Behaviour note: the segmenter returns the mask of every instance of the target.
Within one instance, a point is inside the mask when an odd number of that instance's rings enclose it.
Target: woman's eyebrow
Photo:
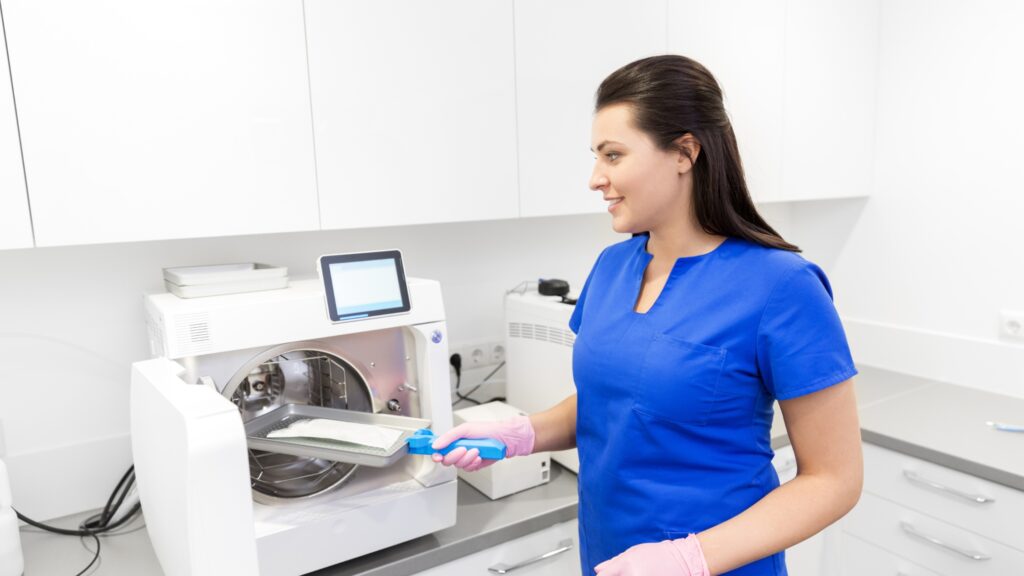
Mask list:
[[[597,152],[600,152],[605,145],[610,144],[622,144],[614,141],[606,140],[602,142],[597,146]],[[594,152],[594,148],[591,148],[589,151]]]

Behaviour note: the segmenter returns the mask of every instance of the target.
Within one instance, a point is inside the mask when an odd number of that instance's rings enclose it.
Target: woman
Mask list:
[[[636,61],[612,73],[598,88],[591,145],[597,159],[589,186],[608,200],[614,231],[635,235],[602,251],[587,280],[569,325],[577,335],[573,363],[577,394],[545,412],[503,422],[464,424],[439,437],[434,447],[442,448],[458,437],[497,437],[505,442],[511,455],[579,447],[579,519],[583,574],[618,575],[786,575],[782,551],[822,530],[850,510],[859,498],[862,478],[860,439],[852,378],[856,373],[824,272],[801,257],[756,212],[745,183],[735,138],[716,81],[702,65],[682,56],[659,56]],[[769,435],[775,399],[779,401],[798,464],[797,478],[781,487],[773,467]],[[490,463],[461,448],[434,460],[473,471]]]

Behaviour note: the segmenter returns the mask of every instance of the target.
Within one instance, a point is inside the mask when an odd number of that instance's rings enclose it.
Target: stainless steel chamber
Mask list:
[[[419,417],[415,361],[407,352],[413,344],[411,336],[402,327],[315,340],[288,343],[260,350],[245,350],[189,358],[183,363],[193,380],[213,385],[238,408],[244,423],[287,404]],[[249,448],[250,482],[255,500],[270,504],[316,496],[344,485],[357,471],[358,465],[333,461],[322,458],[268,452]]]

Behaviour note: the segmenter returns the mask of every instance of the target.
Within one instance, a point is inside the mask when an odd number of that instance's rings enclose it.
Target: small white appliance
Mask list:
[[[5,463],[0,459],[0,576],[22,576],[24,568],[21,546],[18,519],[12,507],[12,496]]]
[[[532,289],[521,292],[511,292],[505,298],[506,369],[507,373],[506,396],[508,403],[528,413],[539,412],[550,408],[576,392],[572,374],[572,348],[576,338],[567,325],[575,306],[563,302],[560,296],[544,296]],[[579,462],[577,449],[551,452],[551,458],[578,474]]]
[[[400,290],[388,276],[395,265],[334,263],[334,269],[358,276],[359,290],[350,290],[354,282],[334,280],[334,289],[326,295],[323,280],[297,280],[285,289],[187,299],[164,293],[144,297],[153,359],[135,363],[132,369],[131,417],[132,445],[139,491],[150,539],[166,575],[242,575],[287,576],[307,573],[451,526],[456,520],[456,472],[422,456],[404,455],[385,468],[250,448],[246,427],[275,409],[299,406],[316,412],[351,411],[428,422],[439,432],[451,427],[447,334],[440,284],[435,281],[405,278],[398,260]],[[332,322],[325,307],[329,299],[332,311],[369,309],[369,314]],[[392,293],[400,295],[401,314],[375,303],[393,304]],[[386,298],[365,289],[370,283],[388,293]]]
[[[458,471],[458,476],[492,500],[525,490],[548,482],[550,478],[550,452],[538,452],[526,456],[504,459],[475,472]],[[498,421],[526,413],[500,401],[496,401],[458,410],[453,413],[453,418],[456,425],[467,422]]]

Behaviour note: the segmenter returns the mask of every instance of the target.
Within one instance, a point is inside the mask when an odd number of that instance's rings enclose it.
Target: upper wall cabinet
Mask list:
[[[589,190],[588,183],[594,164],[593,154],[589,151],[595,92],[602,80],[612,71],[639,58],[666,52],[665,0],[644,0],[630,3],[628,10],[622,10],[622,3],[605,0],[515,0],[515,16],[521,216],[540,216],[601,212],[607,207],[600,193]]]
[[[723,91],[725,102],[737,138],[749,189],[755,200],[779,199],[782,186],[783,142],[783,101],[786,0],[674,0],[668,4],[669,51],[693,58],[708,68],[715,77]]]
[[[702,0],[673,0],[668,6],[669,50],[692,57],[708,67],[723,89],[726,104],[738,141],[750,190],[756,201],[786,201],[867,195],[870,191],[874,132],[874,114],[878,32],[878,0],[732,0],[714,3]]]
[[[512,1],[450,0],[442,3],[413,0],[308,0],[305,7],[322,226],[327,229],[517,217],[518,206]]]
[[[28,206],[14,104],[5,48],[2,35],[0,35],[0,249],[23,248],[33,246],[31,224]]]
[[[318,228],[317,204],[301,2],[290,0],[194,0],[165,4],[130,0],[5,0],[3,5],[37,244],[41,246],[308,230]]]
[[[877,88],[880,5],[877,0],[788,0],[786,31],[786,76],[784,98],[786,128],[784,141],[783,188],[780,195],[784,200],[800,200],[868,195],[872,186],[876,118],[875,109]]]

